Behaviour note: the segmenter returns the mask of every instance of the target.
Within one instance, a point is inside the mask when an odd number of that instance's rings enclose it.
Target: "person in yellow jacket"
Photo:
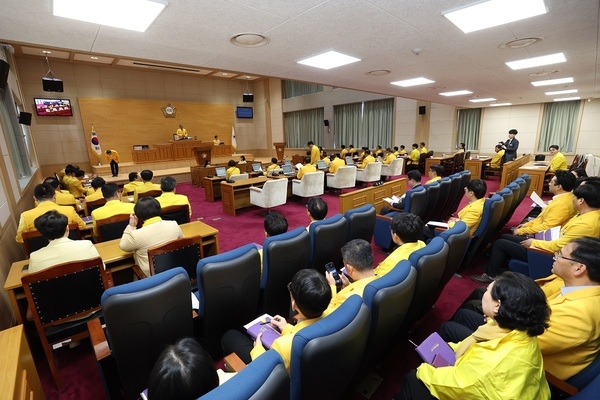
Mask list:
[[[426,146],[425,142],[420,142],[419,146],[419,150],[421,154],[425,153],[425,155],[428,151],[427,147]]]
[[[74,207],[70,206],[62,206],[55,203],[55,190],[51,185],[45,183],[37,185],[34,189],[34,198],[38,203],[37,207],[23,212],[20,217],[15,238],[16,242],[23,243],[22,233],[36,230],[34,222],[36,218],[51,210],[55,210],[64,215],[68,218],[68,224],[77,223],[79,228],[80,229],[84,229],[86,225],[85,223],[77,213]]]
[[[424,184],[427,184],[432,183],[438,181],[442,179],[443,171],[443,167],[439,164],[432,164],[427,172],[430,179]]]
[[[295,274],[288,286],[291,299],[291,310],[298,312],[294,317],[298,324],[294,325],[287,322],[286,318],[278,315],[274,316],[268,327],[278,329],[282,335],[273,342],[271,348],[280,354],[289,373],[290,369],[292,341],[296,333],[302,329],[320,320],[332,297],[331,289],[323,275],[312,269],[302,269]],[[222,339],[222,346],[226,354],[234,352],[246,363],[251,362],[266,351],[261,341],[262,334],[258,335],[252,347],[252,340],[244,334],[235,329],[226,332]]]
[[[118,169],[118,164],[120,161],[119,154],[116,150],[108,149],[110,150],[106,150],[106,156],[107,162],[109,162],[110,163],[111,171],[113,177],[117,177],[119,168]]]
[[[572,218],[561,228],[559,238],[549,241],[537,239],[524,239],[520,236],[502,235],[493,245],[488,265],[484,274],[471,276],[474,281],[481,283],[489,283],[507,263],[512,258],[526,262],[528,258],[527,247],[534,247],[551,252],[557,252],[574,239],[586,236],[600,237],[600,184],[582,183],[574,192],[574,207],[578,214]]]
[[[313,172],[317,172],[316,166],[311,163],[311,158],[307,156],[306,156],[304,160],[304,164],[299,170],[297,174],[297,179],[302,179],[303,176],[307,173]]]
[[[549,152],[553,157],[550,164],[549,168],[549,172],[555,172],[561,170],[567,171],[568,169],[566,157],[559,151],[559,145],[551,145],[549,148]]]
[[[264,172],[265,177],[266,176],[271,175],[273,171],[281,169],[281,168],[278,163],[278,161],[276,157],[272,157],[274,158],[271,158],[271,163],[266,169]]]
[[[487,165],[491,168],[499,168],[501,167],[503,163],[502,161],[505,154],[505,150],[504,149],[503,150],[501,145],[496,145],[495,148],[495,153],[492,158],[489,164]]]
[[[320,158],[320,152],[319,147],[314,144],[313,141],[308,141],[307,145],[310,151],[310,164],[315,165],[317,164],[317,162]]]
[[[574,175],[567,171],[557,171],[556,175],[549,181],[549,191],[554,195],[552,199],[536,218],[512,229],[514,235],[521,236],[538,233],[554,227],[561,226],[567,223],[576,213],[574,206],[574,196],[572,192],[576,179]]]
[[[390,272],[400,261],[408,259],[411,254],[415,251],[425,247],[425,243],[420,240],[423,230],[423,223],[419,216],[409,213],[398,213],[393,216],[390,226],[392,239],[398,247],[375,268],[374,272],[379,278]]]
[[[188,137],[188,133],[186,129],[184,128],[183,124],[180,123],[177,130],[176,129],[176,133],[179,139],[185,139]]]
[[[101,189],[106,183],[104,179],[100,177],[97,177],[92,180],[91,184],[92,188],[94,191],[86,196],[85,199],[85,203],[99,200],[103,198],[103,195]]]
[[[396,159],[397,158],[395,153],[389,148],[386,148],[385,153],[385,157],[382,162],[382,163],[386,165],[390,165],[392,161]]]
[[[241,173],[239,168],[237,166],[237,162],[236,164],[235,160],[230,160],[228,163],[228,168],[226,171],[226,179],[229,180],[232,175],[237,175]]]
[[[55,192],[56,199],[55,200],[56,204],[60,205],[69,206],[76,206],[77,202],[74,196],[67,190],[61,190],[59,180],[55,177],[47,177],[43,183],[48,184],[54,188]],[[37,200],[36,205],[37,207]]]
[[[331,158],[332,158],[331,162],[329,166],[329,173],[334,174],[336,173],[339,168],[345,166],[345,159],[340,156],[336,154],[332,154]]]
[[[369,149],[365,149],[364,152],[364,158],[363,158],[361,163],[357,165],[357,169],[358,168],[364,169],[369,164],[376,161],[374,157],[372,156],[370,151]]]
[[[101,189],[102,194],[106,201],[105,205],[95,209],[91,212],[93,231],[93,236],[97,238],[98,234],[97,221],[106,219],[118,215],[128,215],[132,213],[134,209],[134,203],[122,202],[120,198],[119,189],[115,183],[108,183],[103,185]]]
[[[550,312],[544,293],[531,278],[512,272],[506,272],[488,286],[482,300],[482,307],[488,322],[481,326],[462,342],[449,344],[456,351],[456,360],[454,365],[440,368],[424,363],[408,374],[403,387],[395,399],[417,399],[421,400],[434,399],[490,399],[494,400],[517,399],[546,400],[550,399],[550,390],[546,380],[540,347],[537,338],[547,329]]]
[[[418,165],[419,164],[421,152],[417,149],[419,145],[417,143],[413,143],[412,148],[412,150],[409,155],[409,159],[407,160],[407,164],[412,164],[412,165],[416,164]]]
[[[479,226],[482,216],[485,203],[485,197],[487,190],[487,185],[482,179],[474,179],[469,182],[465,188],[465,197],[468,199],[469,203],[459,211],[456,218],[450,218],[448,222],[449,228],[453,227],[457,220],[462,220],[470,229],[470,235],[473,235]]]

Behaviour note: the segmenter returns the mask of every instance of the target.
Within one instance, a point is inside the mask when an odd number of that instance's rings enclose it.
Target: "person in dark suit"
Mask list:
[[[511,161],[517,158],[517,152],[519,145],[519,141],[515,138],[518,132],[515,128],[508,131],[509,135],[509,139],[502,143],[502,147],[505,151],[505,162]]]

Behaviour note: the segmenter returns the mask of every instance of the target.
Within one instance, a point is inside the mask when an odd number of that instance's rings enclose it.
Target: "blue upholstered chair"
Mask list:
[[[464,195],[464,189],[470,181],[471,177],[471,173],[468,169],[464,171],[462,171],[458,174],[460,178],[460,182],[456,184],[458,187],[458,191],[454,192],[455,196],[452,200],[452,204],[449,208],[450,215],[456,212]]]
[[[567,394],[574,395],[569,399],[590,400],[594,400],[598,398],[598,393],[600,393],[600,356],[597,356],[591,364],[575,375],[567,380],[563,381],[546,371],[546,377],[550,385],[559,389]]]
[[[451,179],[449,177],[445,177],[438,181],[439,185],[438,201],[435,208],[433,212],[430,216],[430,220],[439,221],[446,220],[449,214],[448,212],[450,204],[450,194],[452,183]]]
[[[524,174],[519,176],[516,181],[521,187],[520,201],[519,200],[519,204],[527,194],[529,190],[531,183],[531,176],[528,174]],[[517,180],[521,179],[525,181],[525,185],[521,186],[522,185],[520,181]]]
[[[474,259],[498,233],[497,227],[500,221],[504,205],[504,201],[500,195],[494,194],[490,199],[486,199],[482,215],[481,221],[477,229],[472,236],[467,253],[463,262],[463,266],[468,266]]]
[[[340,250],[346,242],[347,228],[347,222],[342,214],[338,214],[323,220],[313,222],[309,227],[310,243],[310,258],[309,267],[323,273],[325,272],[325,265],[329,262],[333,262],[340,269],[342,262]]]
[[[449,229],[440,233],[439,237],[443,239],[448,245],[448,258],[439,284],[434,295],[434,304],[441,294],[445,286],[450,280],[454,274],[460,267],[469,246],[470,238],[470,228],[462,221],[457,221],[452,228]]]
[[[384,352],[388,351],[394,339],[404,333],[399,331],[411,305],[416,285],[417,273],[408,260],[402,260],[387,274],[369,283],[365,288],[363,294],[363,300],[371,312],[369,335],[363,365],[367,367],[380,357]]]
[[[199,400],[237,400],[242,399],[259,400],[284,400],[289,399],[290,393],[290,386],[289,377],[282,359],[280,355],[274,350],[269,350],[254,360],[229,380],[198,399]]]
[[[330,399],[339,398],[353,379],[362,359],[369,332],[369,311],[360,296],[352,295],[342,305],[329,315],[296,333],[292,343],[290,370],[291,388],[291,400],[308,399]]]
[[[409,262],[413,265],[417,272],[417,279],[414,296],[404,325],[408,326],[422,317],[433,305],[435,300],[433,296],[441,280],[448,257],[448,246],[441,237],[435,237],[425,247],[415,251],[409,256]]]
[[[444,215],[439,220],[445,220],[452,214],[456,211],[461,199],[464,194],[464,189],[461,188],[461,182],[462,180],[461,173],[456,173],[449,176],[450,182],[450,190],[446,202],[444,206]],[[458,198],[458,202],[454,201]]]
[[[309,234],[303,226],[279,235],[266,238],[263,244],[263,269],[260,287],[260,299],[259,303],[261,312],[276,315],[288,316],[289,311],[289,292],[286,286],[292,279],[296,272],[307,267],[310,254],[310,241]]]
[[[514,198],[513,192],[508,186],[495,193],[502,197],[504,201],[503,209],[499,220],[497,226],[497,230],[500,231],[504,226],[506,222],[506,218],[508,217]]]
[[[425,223],[431,220],[435,212],[438,202],[440,185],[438,181],[437,181],[424,185],[426,191],[425,202],[425,206],[423,212],[420,214],[418,214]]]
[[[346,242],[359,238],[368,241],[370,244],[373,234],[375,225],[376,213],[374,206],[370,204],[367,204],[347,211],[344,215],[347,222],[347,231]]]
[[[553,257],[554,255],[550,252],[541,249],[533,248],[529,248],[527,251],[527,261],[523,261],[515,259],[511,259],[509,262],[509,270],[529,276],[533,279],[537,279],[546,277],[552,274]]]
[[[207,351],[214,356],[220,355],[222,351],[220,341],[223,334],[230,329],[237,329],[257,317],[260,288],[260,258],[255,244],[248,244],[236,249],[217,255],[204,258],[199,261],[197,267],[198,292],[196,294],[200,304],[198,312],[201,319],[201,342]]]
[[[177,267],[144,279],[110,288],[103,293],[101,301],[106,327],[106,331],[113,357],[117,366],[120,384],[126,399],[137,399],[140,392],[146,388],[151,371],[158,357],[165,347],[181,338],[193,336],[193,327],[190,279],[184,268]]]

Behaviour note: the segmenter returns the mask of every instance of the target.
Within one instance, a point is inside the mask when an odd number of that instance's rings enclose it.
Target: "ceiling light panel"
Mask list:
[[[472,94],[473,92],[466,90],[458,90],[460,91],[456,91],[439,93],[439,95],[446,96],[446,97],[463,95]]]
[[[552,99],[556,102],[563,101],[569,101],[580,100],[580,97],[570,97],[566,98],[558,98]]]
[[[525,19],[535,16],[547,13],[547,9],[543,0],[492,0],[484,2],[480,2],[474,5],[441,14],[465,33],[472,32]]]
[[[100,1],[84,0],[53,0],[53,15],[66,18],[108,26],[141,32],[144,32],[160,14],[168,4],[166,1],[152,0],[104,0]]]
[[[420,78],[406,79],[408,80],[397,81],[391,82],[391,84],[403,87],[409,87],[427,84],[434,83],[435,81],[422,77],[418,77]]]
[[[548,86],[567,83],[571,83],[574,82],[573,78],[572,77],[568,77],[566,78],[561,78],[548,80],[540,81],[535,81],[531,82],[532,85],[537,87],[542,86]]]
[[[476,99],[471,99],[468,101],[475,103],[484,102],[488,102],[495,101],[498,99],[492,98],[478,98]]]
[[[513,70],[516,70],[554,64],[566,62],[566,58],[562,52],[543,56],[530,58],[516,61],[506,62],[505,64]]]
[[[511,103],[494,103],[496,104],[491,104],[488,106],[492,107],[509,106],[513,104]]]
[[[551,96],[554,95],[559,95],[573,93],[577,93],[578,91],[578,89],[571,89],[567,90],[553,91],[545,92],[545,95]]]
[[[327,70],[341,66],[361,61],[361,59],[357,58],[334,51],[330,51],[316,56],[301,60],[297,62],[297,63],[314,67]]]

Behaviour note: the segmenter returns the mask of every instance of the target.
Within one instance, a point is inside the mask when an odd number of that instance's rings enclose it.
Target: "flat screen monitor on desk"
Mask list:
[[[222,178],[226,176],[226,168],[224,167],[216,167],[215,169],[215,173],[217,177]]]
[[[317,163],[317,169],[320,170],[325,170],[327,168],[324,161],[322,160],[318,160]]]
[[[284,164],[290,165],[291,167],[292,163],[291,160],[286,160],[285,159]]]
[[[292,164],[284,164],[282,167],[282,168],[284,175],[292,175],[294,174],[293,169],[291,165]]]
[[[253,163],[252,166],[254,172],[262,172],[262,167],[261,163]]]
[[[354,165],[354,161],[353,161],[352,157],[348,156],[345,157],[346,165]]]

